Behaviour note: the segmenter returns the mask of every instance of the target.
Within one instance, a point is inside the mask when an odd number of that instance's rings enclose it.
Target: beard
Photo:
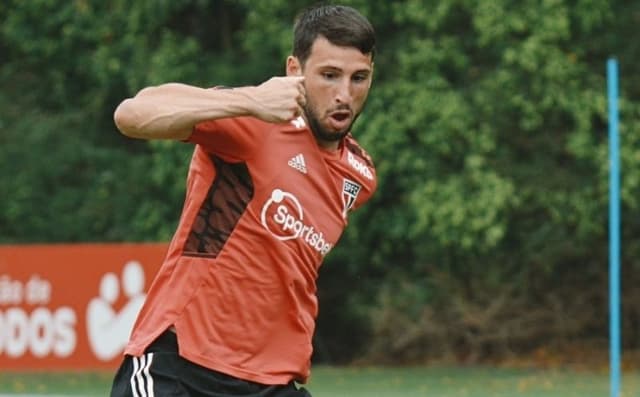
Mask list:
[[[320,121],[311,107],[307,103],[304,108],[305,116],[309,124],[309,127],[316,138],[317,139],[322,141],[333,142],[339,141],[349,134],[350,131],[359,114],[355,114],[350,124],[345,129],[338,131],[330,131],[321,125]],[[347,106],[346,110],[350,110]],[[339,108],[334,110],[339,110]]]

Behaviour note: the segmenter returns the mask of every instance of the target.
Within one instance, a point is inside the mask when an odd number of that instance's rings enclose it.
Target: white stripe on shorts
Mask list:
[[[153,354],[155,353],[148,353],[148,362],[144,370],[144,375],[147,381],[146,383],[147,387],[147,391],[148,397],[154,397],[154,391],[153,386],[154,384],[153,379],[149,372],[150,367],[153,360]]]
[[[133,367],[132,375],[130,379],[130,383],[132,391],[133,397],[140,397],[138,392],[136,383],[135,382],[135,378],[137,374],[139,367],[138,357],[132,357]]]
[[[130,381],[133,397],[154,397],[153,384],[153,379],[149,372],[150,366],[153,360],[153,353],[149,353],[140,357],[132,357],[133,363],[133,372]]]

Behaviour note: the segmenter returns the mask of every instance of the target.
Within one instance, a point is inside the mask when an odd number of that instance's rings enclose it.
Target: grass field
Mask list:
[[[363,368],[315,367],[311,381],[307,387],[314,397],[508,397],[516,396],[574,397],[609,397],[609,375],[605,372],[582,372],[558,370],[534,370],[514,369],[442,367],[434,368]],[[112,373],[73,373],[43,374],[1,373],[0,378],[0,392],[2,396],[26,394],[80,396],[107,396],[112,378]],[[640,396],[640,371],[623,373],[622,397]]]

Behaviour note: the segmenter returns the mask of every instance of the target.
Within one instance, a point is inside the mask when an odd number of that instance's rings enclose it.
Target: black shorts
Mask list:
[[[175,396],[185,397],[189,396],[216,397],[242,396],[247,397],[312,397],[304,388],[298,389],[293,381],[286,385],[266,385],[244,380],[206,368],[184,359],[178,355],[178,347],[176,335],[170,331],[166,331],[146,349],[144,354],[140,357],[126,356],[115,376],[111,392],[111,397],[152,397]]]

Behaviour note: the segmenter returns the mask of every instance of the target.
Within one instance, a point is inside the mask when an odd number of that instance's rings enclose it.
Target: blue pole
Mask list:
[[[610,397],[619,397],[621,380],[620,367],[620,256],[620,194],[619,148],[618,125],[619,112],[618,107],[618,67],[616,59],[610,58],[607,63],[608,101],[609,125],[609,150],[610,172],[609,197],[609,235],[610,239],[609,262],[610,326]]]

